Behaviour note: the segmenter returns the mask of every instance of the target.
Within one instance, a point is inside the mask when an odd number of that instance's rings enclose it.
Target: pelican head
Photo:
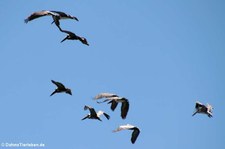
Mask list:
[[[81,36],[80,40],[82,43],[87,45],[88,47],[89,45],[87,41],[86,38],[82,37]]]
[[[71,18],[77,21],[79,21],[77,17],[73,16],[71,16]]]
[[[68,94],[72,95],[71,89],[67,89],[66,92]]]

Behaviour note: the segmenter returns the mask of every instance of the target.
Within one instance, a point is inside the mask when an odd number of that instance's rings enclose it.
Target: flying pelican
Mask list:
[[[101,103],[109,101],[108,104],[111,104],[111,109],[113,112],[116,108],[118,104],[118,103],[122,103],[121,108],[121,115],[122,119],[125,119],[127,115],[129,108],[129,103],[128,99],[127,99],[123,97],[119,97],[118,95],[111,93],[101,93],[97,95],[96,95],[94,99],[97,100],[102,98],[106,98],[105,100],[101,102],[97,102],[97,103]]]
[[[62,30],[60,27],[60,31],[68,34],[61,42],[61,43],[66,40],[78,40],[82,42],[84,44],[88,46],[89,46],[88,42],[87,42],[86,38],[78,36],[74,33],[66,30]]]
[[[86,106],[85,104],[84,109],[85,110],[87,110],[87,108],[90,112],[91,113],[87,115],[83,118],[80,120],[83,120],[87,118],[90,119],[96,119],[100,121],[102,121],[100,118],[101,115],[104,115],[109,121],[110,117],[110,116],[104,112],[103,111],[99,111],[96,113],[95,109],[89,106]]]
[[[25,23],[29,23],[28,22],[41,17],[46,16],[52,16],[53,20],[52,24],[55,23],[58,28],[61,29],[60,27],[60,23],[59,20],[64,19],[73,19],[77,21],[80,21],[74,16],[72,16],[60,11],[56,11],[42,10],[43,11],[38,11],[33,13],[24,20]]]
[[[54,92],[51,92],[53,93],[49,96],[55,95],[53,94],[58,93],[64,92],[68,94],[72,95],[71,89],[65,87],[62,83],[54,81],[55,80],[51,80],[51,82],[57,86],[57,87]]]
[[[211,117],[209,118],[213,117],[212,112],[213,107],[212,106],[208,104],[204,105],[201,103],[197,101],[195,105],[195,107],[196,111],[194,112],[192,116],[193,116],[198,113],[200,113],[208,115],[208,117]]]
[[[131,141],[133,145],[134,144],[136,140],[140,133],[140,131],[138,127],[128,124],[127,125],[123,125],[119,126],[116,130],[113,130],[113,132],[117,132],[123,130],[133,130],[131,137]]]

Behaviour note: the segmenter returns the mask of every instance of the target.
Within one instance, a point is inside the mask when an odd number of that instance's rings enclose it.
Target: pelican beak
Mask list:
[[[67,38],[68,37],[64,38],[61,42],[61,43],[65,41]]]
[[[73,18],[74,20],[79,21],[78,18],[74,17]]]

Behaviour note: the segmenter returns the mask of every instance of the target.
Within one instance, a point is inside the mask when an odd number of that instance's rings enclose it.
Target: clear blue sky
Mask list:
[[[1,33],[0,40],[1,44],[0,55],[1,76],[0,97],[1,102],[0,115],[1,120],[0,131],[0,142],[17,143],[44,143],[47,149],[101,149],[105,148],[110,149],[120,148],[138,149],[195,149],[199,148],[210,149],[220,149],[225,148],[225,107],[225,0],[175,0],[171,1],[163,0],[144,0],[140,1],[130,0],[123,1],[119,0],[110,1],[96,0],[87,1],[79,0],[56,1],[52,0],[44,1],[18,0],[0,0]],[[33,12],[41,10],[59,10],[75,16],[81,21],[65,20],[61,21],[61,27],[87,38],[90,46],[83,45],[78,41],[70,41],[60,42],[66,35],[62,33],[53,25],[51,17],[44,17],[25,24],[23,20]],[[100,92],[112,92],[128,98],[130,102],[130,108],[127,118],[123,121],[120,117],[120,108],[113,113],[107,104],[98,104],[91,99]],[[80,121],[89,112],[83,110],[84,105],[91,105],[97,110],[103,110],[112,117],[109,121],[102,117],[103,122],[92,120]],[[210,119],[205,115],[191,116],[194,110],[194,105],[197,100],[212,104],[214,108],[214,117]],[[134,146],[130,141],[131,131],[123,131],[112,134],[112,130],[123,124],[128,123],[138,126],[142,131]],[[51,83],[51,79],[64,83],[68,87],[72,89],[73,95],[59,94],[49,97],[55,86]]]

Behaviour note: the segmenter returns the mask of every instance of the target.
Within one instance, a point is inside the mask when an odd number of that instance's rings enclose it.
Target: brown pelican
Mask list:
[[[65,87],[62,83],[54,81],[55,80],[51,80],[53,84],[55,84],[57,86],[57,90],[56,88],[54,92],[51,92],[53,93],[49,96],[55,95],[53,94],[58,93],[64,92],[68,94],[72,95],[71,89]]]
[[[35,12],[33,13],[24,20],[25,23],[29,23],[28,22],[41,17],[46,16],[52,16],[53,20],[52,24],[55,23],[58,28],[61,29],[60,27],[60,23],[59,20],[64,19],[73,19],[77,21],[79,20],[74,16],[72,16],[60,11],[55,11],[43,10],[41,11]]]
[[[201,103],[197,101],[195,105],[195,107],[196,111],[194,112],[192,116],[193,116],[198,113],[200,113],[208,115],[208,117],[211,117],[209,118],[213,117],[212,112],[213,107],[212,106],[208,104],[204,105]]]
[[[111,104],[111,109],[113,112],[116,108],[118,104],[118,103],[122,103],[121,108],[121,115],[122,119],[125,119],[127,115],[129,108],[129,103],[128,99],[127,99],[123,97],[119,97],[118,95],[110,93],[101,93],[97,95],[96,95],[94,99],[97,100],[102,98],[106,98],[105,100],[101,102],[97,102],[97,103],[101,103],[109,101],[108,104]]]
[[[140,133],[140,131],[138,127],[128,124],[127,125],[123,125],[119,126],[116,130],[113,130],[113,132],[117,132],[123,130],[133,130],[132,134],[131,139],[132,144],[134,144],[136,140]]]
[[[88,46],[89,46],[88,42],[87,42],[86,38],[78,36],[74,33],[69,31],[60,29],[60,31],[68,34],[61,42],[61,43],[66,40],[78,40],[82,42],[84,44]]]
[[[91,113],[87,115],[83,118],[81,119],[83,120],[87,118],[90,119],[96,119],[100,121],[102,121],[100,118],[101,115],[104,115],[109,121],[110,116],[104,112],[103,111],[99,111],[96,113],[95,109],[89,106],[86,106],[85,104],[84,109],[85,110],[87,110],[87,108],[90,112]]]

